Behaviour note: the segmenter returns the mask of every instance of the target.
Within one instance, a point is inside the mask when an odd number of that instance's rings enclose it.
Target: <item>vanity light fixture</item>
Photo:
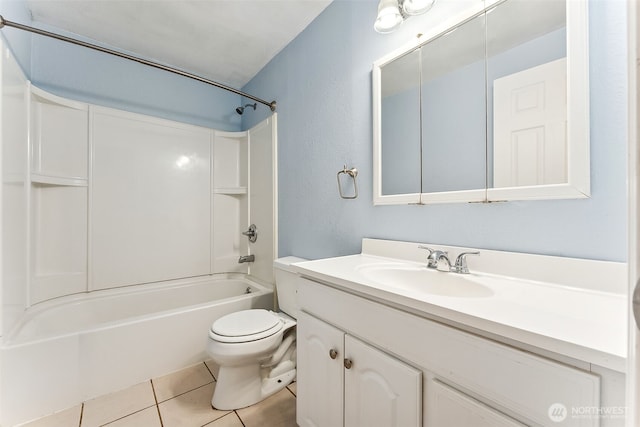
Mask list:
[[[378,32],[384,34],[392,32],[399,27],[402,22],[409,17],[426,13],[434,4],[436,0],[380,0],[378,6],[378,12],[376,20],[374,24],[374,29]]]
[[[392,32],[404,21],[400,11],[398,0],[380,0],[378,6],[378,14],[373,28],[378,32],[383,34]]]

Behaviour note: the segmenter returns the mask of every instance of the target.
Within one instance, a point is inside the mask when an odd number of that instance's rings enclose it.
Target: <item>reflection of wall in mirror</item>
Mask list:
[[[383,195],[406,194],[420,193],[420,124],[419,94],[417,88],[412,88],[383,98],[381,104],[381,173],[382,181],[381,190]]]
[[[426,193],[433,192],[480,189],[486,186],[493,187],[493,99],[491,95],[485,103],[485,61],[477,61],[426,82],[423,86],[423,152],[422,191]],[[414,88],[383,98],[381,104],[382,129],[381,133],[382,195],[416,193],[420,191],[420,154],[418,91]],[[487,69],[488,94],[493,94],[493,80],[566,56],[566,28],[561,28],[488,58]]]
[[[486,116],[485,71],[484,61],[479,61],[459,68],[425,83],[423,87],[423,175],[422,179],[423,191],[427,193],[479,189],[485,188],[486,170]]]

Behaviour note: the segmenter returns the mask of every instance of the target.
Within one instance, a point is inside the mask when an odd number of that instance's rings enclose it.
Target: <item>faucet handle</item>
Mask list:
[[[444,255],[445,257],[449,254],[444,251],[430,248],[426,246],[421,245],[417,248],[422,249],[429,251],[427,258],[428,263],[427,267],[430,268],[437,269],[440,258]]]
[[[467,264],[466,255],[480,255],[480,251],[470,251],[468,252],[464,252],[459,254],[456,259],[455,263],[451,271],[457,273],[464,274],[468,274],[469,270]]]
[[[429,256],[435,251],[435,250],[429,247],[423,245],[419,245],[418,248],[421,249],[429,251],[428,257]]]

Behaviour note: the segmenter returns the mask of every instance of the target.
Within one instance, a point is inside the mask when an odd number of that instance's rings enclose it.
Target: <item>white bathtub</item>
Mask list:
[[[125,388],[138,383],[185,367],[206,359],[205,351],[209,327],[214,320],[228,313],[251,308],[271,308],[273,304],[273,290],[241,275],[216,275],[210,277],[177,281],[169,283],[136,286],[67,297],[42,303],[29,309],[17,327],[3,339],[0,349],[0,425],[6,427],[46,415],[75,405],[85,400]]]

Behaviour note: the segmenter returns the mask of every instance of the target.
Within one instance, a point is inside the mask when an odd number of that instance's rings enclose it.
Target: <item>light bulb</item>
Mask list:
[[[375,30],[380,33],[388,33],[393,31],[403,22],[403,18],[400,12],[397,0],[380,0],[378,7],[378,14],[374,26]]]
[[[402,7],[404,12],[408,15],[419,15],[424,13],[428,11],[432,7],[436,0],[404,0]]]

